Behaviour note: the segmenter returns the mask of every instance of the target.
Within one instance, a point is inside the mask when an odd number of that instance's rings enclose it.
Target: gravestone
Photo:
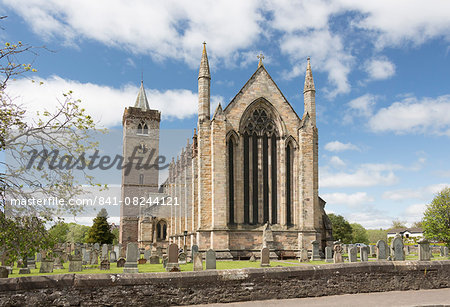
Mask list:
[[[82,264],[84,265],[86,265],[90,262],[90,258],[91,254],[90,256],[91,251],[89,250],[84,249],[84,251],[82,257]]]
[[[159,264],[160,262],[160,260],[158,256],[154,255],[155,256],[150,256],[149,262],[151,263],[149,264]]]
[[[312,246],[312,253],[311,260],[314,261],[320,261],[321,259],[320,255],[319,246],[320,242],[316,240],[315,240],[311,242]]]
[[[325,261],[328,262],[333,262],[332,249],[332,248],[327,246],[326,248],[325,246]]]
[[[376,245],[370,245],[370,253],[371,257],[376,257],[376,252],[377,248],[376,250]]]
[[[299,261],[302,262],[309,262],[308,253],[307,249],[305,248],[301,248],[299,254],[300,252],[300,256]]]
[[[117,262],[117,255],[115,251],[114,250],[110,252],[110,262],[112,263]]]
[[[9,271],[6,267],[2,266],[0,266],[0,278],[8,278],[9,272]]]
[[[39,272],[42,273],[51,273],[53,272],[54,262],[52,259],[43,259],[40,265],[40,269]]]
[[[93,247],[94,250],[99,251],[100,251],[100,247],[99,243],[95,243]]]
[[[333,262],[336,263],[342,263],[343,261],[342,253],[343,251],[343,247],[339,244],[335,244],[333,248],[334,249]]]
[[[249,260],[251,262],[256,262],[256,258],[254,254],[252,254]]]
[[[143,258],[140,258],[138,261],[139,266],[140,265],[145,264],[147,263],[147,259]]]
[[[170,270],[174,267],[179,267],[178,258],[178,248],[177,244],[174,243],[170,243],[168,249],[168,258],[166,266],[166,271],[172,271]]]
[[[365,246],[360,248],[360,258],[361,262],[367,262],[368,260],[369,247]]]
[[[214,250],[210,249],[206,252],[205,263],[206,261],[206,270],[212,269],[216,269],[216,253]]]
[[[270,253],[269,248],[265,247],[261,250],[261,259],[260,266],[263,267],[270,267],[270,259],[269,255]]]
[[[62,261],[61,256],[55,256],[54,261],[53,269],[64,269],[64,267]]]
[[[128,243],[127,245],[126,258],[126,262],[124,268],[124,273],[138,273],[138,263],[137,263],[139,255],[139,251],[137,243]]]
[[[430,256],[431,252],[429,242],[425,239],[423,239],[418,242],[419,248],[419,261],[430,261]]]
[[[389,248],[387,244],[384,240],[379,240],[376,245],[377,247],[377,260],[387,260]]]
[[[121,259],[118,259],[117,264],[118,269],[120,267],[124,267],[124,266],[126,262],[127,261],[123,258],[119,258]]]
[[[108,253],[108,246],[107,244],[103,244],[102,246],[101,257],[102,260],[109,260]]]
[[[144,259],[149,260],[151,256],[151,251],[150,249],[146,249],[144,252]]]
[[[194,254],[193,263],[193,270],[196,271],[202,271],[203,269],[203,263],[202,254],[197,252]]]
[[[182,253],[179,253],[178,258],[178,262],[181,264],[185,264],[187,263],[186,258],[186,254],[184,252],[180,252]]]
[[[113,246],[113,250],[116,254],[116,257],[119,257],[120,255],[120,247],[119,245],[115,245]]]
[[[448,257],[449,253],[449,249],[446,245],[444,248],[444,257]]]
[[[357,262],[357,248],[356,246],[352,246],[354,247],[349,248],[349,254],[348,252],[349,262]]]
[[[394,257],[393,258],[394,261],[404,261],[405,259],[404,251],[403,248],[404,248],[402,236],[398,235],[392,240],[391,246],[393,250]]]
[[[168,256],[167,255],[163,255],[162,261],[163,265],[163,268],[167,268],[168,258]]]
[[[33,255],[28,257],[27,260],[27,267],[30,269],[36,269],[36,265],[35,256],[33,253]]]
[[[110,261],[106,259],[105,259],[101,261],[100,266],[100,270],[110,270]]]
[[[90,256],[90,265],[97,265],[98,263],[98,254],[97,249],[96,251],[95,249],[91,251]]]
[[[30,268],[26,267],[24,268],[20,268],[18,274],[29,274],[31,273]]]
[[[440,249],[440,257],[444,257],[444,246],[441,246]]]
[[[193,245],[191,249],[191,259],[192,263],[195,255],[195,253],[198,253],[198,245]]]
[[[69,262],[69,272],[77,272],[82,271],[82,261],[80,257],[70,257]]]

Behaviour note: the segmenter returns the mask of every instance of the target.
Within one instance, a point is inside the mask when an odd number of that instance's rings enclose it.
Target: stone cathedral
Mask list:
[[[316,124],[315,89],[310,62],[308,58],[304,88],[304,113],[302,117],[298,116],[267,71],[260,57],[257,69],[247,82],[225,108],[219,104],[211,118],[210,101],[210,91],[211,77],[206,49],[204,44],[198,78],[198,123],[191,141],[181,148],[179,156],[170,162],[168,179],[158,188],[158,169],[133,170],[128,174],[123,173],[120,239],[121,243],[138,242],[141,247],[151,245],[165,248],[170,241],[189,250],[195,243],[201,252],[211,248],[215,250],[219,259],[245,259],[254,254],[258,254],[263,246],[271,248],[271,257],[300,257],[302,251],[312,249],[312,241],[318,241],[322,249],[332,244],[331,224],[324,210],[325,202],[318,196],[318,131]],[[123,117],[123,133],[124,157],[128,157],[135,151],[143,156],[152,151],[157,155],[159,150],[159,133],[160,111],[150,109],[142,83],[135,106],[126,108]],[[167,204],[152,206],[126,206],[123,199],[133,197],[147,198],[152,195],[164,195]]]

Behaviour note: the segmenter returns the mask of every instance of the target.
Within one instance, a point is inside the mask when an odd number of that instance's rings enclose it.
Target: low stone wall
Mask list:
[[[426,289],[450,287],[450,261],[416,262],[418,261],[386,262],[370,262],[331,264],[326,265],[232,270],[170,273],[112,274],[71,274],[0,279],[0,306],[27,306],[31,305],[46,306],[58,305],[87,306],[101,305],[130,306],[162,306],[272,299],[280,299],[381,291]]]

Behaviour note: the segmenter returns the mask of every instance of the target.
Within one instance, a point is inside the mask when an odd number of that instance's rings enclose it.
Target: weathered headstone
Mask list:
[[[196,252],[193,257],[193,270],[196,271],[202,271],[203,269],[203,263],[202,254],[197,252]]]
[[[124,266],[126,262],[127,261],[123,258],[119,258],[121,259],[118,259],[117,264],[118,269],[120,267],[124,267]]]
[[[404,249],[403,251],[404,246],[402,237],[399,235],[397,235],[393,240],[391,244],[391,246],[393,250],[394,255],[393,260],[396,261],[403,261],[405,260]]]
[[[155,256],[150,256],[149,263],[152,264],[159,264],[160,262],[160,260],[158,256],[154,255]]]
[[[113,246],[113,250],[116,254],[116,257],[119,257],[120,255],[120,247],[119,245],[115,245]]]
[[[352,246],[354,247],[349,248],[349,254],[348,252],[349,262],[357,262],[357,248],[356,246]]]
[[[186,254],[184,252],[180,252],[182,253],[179,253],[178,258],[178,262],[181,264],[186,264],[187,262],[186,258]]]
[[[260,266],[263,267],[270,267],[270,256],[269,258],[270,253],[269,248],[265,247],[261,249],[261,259]]]
[[[30,268],[26,267],[24,268],[19,268],[19,270],[18,274],[29,274],[31,273]]]
[[[166,266],[166,271],[172,271],[170,270],[174,267],[179,267],[178,258],[178,248],[177,244],[174,243],[170,243],[168,249],[168,258]]]
[[[419,261],[430,261],[430,256],[431,252],[429,242],[425,239],[423,239],[418,242],[419,248]]]
[[[314,261],[319,261],[321,260],[319,246],[320,242],[317,240],[315,240],[311,242],[312,246],[312,253],[311,260]]]
[[[334,249],[334,253],[333,258],[334,263],[342,263],[343,261],[342,253],[343,251],[343,247],[339,244],[335,244],[333,248]]]
[[[444,248],[444,257],[448,257],[449,255],[449,249],[446,245]]]
[[[94,249],[94,250],[91,251],[90,256],[90,265],[97,265],[98,263],[98,251]]]
[[[191,261],[193,262],[194,257],[195,253],[198,253],[198,245],[193,245],[191,249]]]
[[[137,244],[138,243],[131,242],[127,244],[126,258],[126,262],[124,268],[124,273],[138,273],[138,263],[137,263],[139,255],[139,250]]]
[[[376,245],[377,247],[377,260],[387,260],[389,248],[387,244],[384,240],[379,240]]]
[[[102,260],[109,260],[108,251],[108,246],[107,244],[103,244],[102,246],[101,257]]]
[[[377,251],[376,245],[370,245],[370,253],[371,257],[376,257],[376,252],[377,254],[376,249]]]
[[[40,273],[49,273],[53,272],[54,263],[53,259],[43,259],[40,265]]]
[[[117,262],[117,255],[115,251],[114,250],[110,252],[110,262],[112,263]]]
[[[100,251],[100,247],[99,243],[95,243],[93,247],[94,250],[99,251]]]
[[[325,261],[328,262],[333,262],[332,252],[332,248],[328,246],[326,247],[325,248]]]
[[[251,262],[256,262],[256,258],[254,254],[252,254],[249,260]]]
[[[209,249],[206,253],[205,259],[206,265],[206,270],[212,269],[216,269],[216,253],[213,249]]]
[[[308,252],[306,248],[301,248],[299,252],[300,255],[299,260],[301,262],[309,262]]]
[[[82,262],[81,258],[74,257],[70,257],[69,262],[69,272],[77,272],[82,271]]]
[[[162,261],[163,267],[163,268],[167,268],[168,258],[168,256],[167,255],[163,255]]]
[[[110,270],[110,261],[106,259],[105,259],[101,261],[100,266],[100,270]]]
[[[151,249],[146,249],[144,252],[144,259],[149,260],[151,256]]]
[[[9,271],[6,267],[2,266],[0,266],[0,278],[8,278],[9,272]]]
[[[36,269],[36,265],[35,256],[34,254],[32,255],[27,258],[27,267],[30,269]]]
[[[140,258],[138,261],[139,266],[140,265],[145,264],[147,263],[147,259],[143,258]]]
[[[360,248],[360,258],[361,262],[367,262],[368,260],[369,247],[365,246]]]
[[[91,253],[90,255],[91,251],[89,250],[84,249],[84,251],[82,257],[82,263],[83,265],[87,265],[90,261]]]

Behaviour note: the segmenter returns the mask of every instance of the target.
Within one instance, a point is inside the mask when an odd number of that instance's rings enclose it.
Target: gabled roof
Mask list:
[[[294,114],[296,115],[299,120],[302,120],[295,111],[292,106],[287,100],[275,82],[265,68],[264,65],[259,65],[257,69],[244,85],[240,90],[225,108],[223,111],[225,112],[223,113],[227,113],[229,108],[233,107],[232,106],[238,98],[240,94],[242,94],[244,91],[249,85],[252,80],[256,78],[256,76],[264,71],[267,75],[270,81],[274,84],[276,88],[279,92],[283,99],[289,106]]]
[[[424,231],[420,228],[414,227],[416,228],[397,228],[389,230],[388,229],[388,234],[394,234],[399,233],[401,234],[406,232],[413,233],[421,233]]]

